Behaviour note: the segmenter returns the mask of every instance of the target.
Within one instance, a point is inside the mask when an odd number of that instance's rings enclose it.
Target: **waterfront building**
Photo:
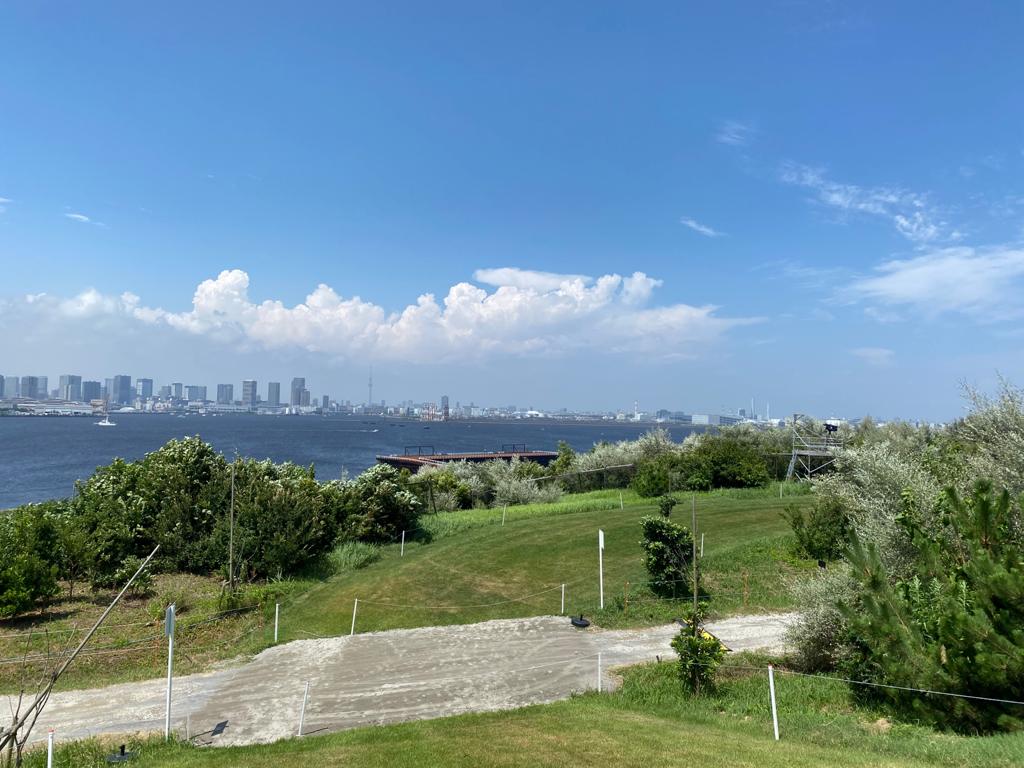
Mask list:
[[[82,376],[66,374],[59,377],[59,399],[78,402],[82,400]]]
[[[172,383],[173,393],[174,399],[180,400],[184,398],[184,388],[182,383],[178,382],[179,383]]]
[[[6,399],[12,399],[18,397],[20,394],[20,384],[18,376],[6,376],[4,379],[2,397]]]
[[[134,394],[131,376],[123,374],[114,376],[112,382],[112,389],[110,393],[110,399],[113,404],[124,405],[130,405],[134,398]]]
[[[33,376],[22,376],[20,382],[20,397],[31,399],[40,399],[39,390],[39,377]]]
[[[303,404],[304,395],[308,406],[309,394],[305,387],[305,378],[300,377],[292,378],[290,397],[290,405],[294,406]]]
[[[152,379],[146,378],[141,378],[136,380],[136,387],[135,389],[136,395],[144,401],[151,399],[153,396],[153,392],[154,384]]]
[[[234,400],[233,395],[233,384],[217,384],[217,403],[221,405],[228,405],[232,404]]]
[[[100,382],[96,381],[83,381],[81,385],[81,399],[85,402],[102,399],[102,386]]]
[[[441,417],[443,421],[448,421],[450,418],[449,397],[447,395],[443,395],[441,399]]]
[[[205,402],[207,398],[207,387],[204,385],[187,385],[185,388],[186,399],[190,402],[197,402],[195,401]]]
[[[256,380],[243,380],[242,385],[242,405],[253,409],[258,403],[257,383]]]
[[[308,407],[310,404],[311,395],[308,389],[302,389],[301,392],[299,405],[302,406]]]
[[[171,399],[173,390],[170,385],[165,385],[160,388],[159,393],[159,398],[163,400],[167,400]]]
[[[268,405],[275,407],[279,407],[281,404],[280,391],[281,386],[279,382],[268,382]]]
[[[325,412],[329,410],[329,396],[325,394],[322,397],[322,410]]]

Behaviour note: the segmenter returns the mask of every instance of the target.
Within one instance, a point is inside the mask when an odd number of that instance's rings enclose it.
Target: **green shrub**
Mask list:
[[[840,557],[847,545],[850,527],[848,515],[841,501],[833,497],[818,497],[808,513],[797,505],[791,504],[786,506],[783,516],[790,524],[796,540],[797,554],[820,560],[834,560]]]
[[[691,572],[693,549],[693,540],[688,529],[664,517],[645,516],[640,520],[643,537],[640,544],[644,552],[644,564],[650,576],[650,586],[652,591],[661,596],[672,597],[687,593],[692,589]]]
[[[115,585],[123,587],[132,577],[143,563],[142,559],[134,555],[129,555],[113,575],[113,581]],[[151,569],[148,567],[137,574],[129,589],[128,594],[137,597],[149,595],[153,588],[153,579]]]
[[[725,656],[726,650],[719,640],[704,630],[696,617],[688,616],[686,622],[689,626],[683,628],[671,642],[671,646],[679,656],[678,667],[679,677],[688,692],[695,695],[713,692],[715,684],[715,675]],[[694,633],[695,622],[698,629]]]
[[[11,617],[31,609],[38,602],[53,596],[58,592],[57,580],[59,551],[58,528],[49,505],[28,505],[0,515],[0,617]]]
[[[1012,503],[1007,492],[996,493],[988,481],[980,481],[966,501],[950,488],[943,501],[945,533],[938,536],[929,535],[911,517],[900,520],[918,553],[909,577],[892,581],[875,544],[864,545],[854,534],[849,551],[857,601],[843,606],[853,639],[847,676],[894,686],[942,691],[976,697],[1019,700],[1024,682],[1024,550],[1011,533],[1023,517],[1019,504]],[[885,700],[910,718],[969,733],[999,730],[1024,730],[1024,712],[1017,706],[992,701],[944,696],[928,696],[893,688],[857,689],[858,696]]]

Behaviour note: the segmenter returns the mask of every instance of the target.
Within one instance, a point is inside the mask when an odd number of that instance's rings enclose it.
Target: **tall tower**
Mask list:
[[[371,365],[369,370],[368,389],[368,406],[373,406],[373,370]]]

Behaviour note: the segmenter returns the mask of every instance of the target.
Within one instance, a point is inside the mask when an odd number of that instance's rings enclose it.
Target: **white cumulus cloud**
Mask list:
[[[521,356],[558,356],[575,352],[640,354],[670,359],[695,357],[735,327],[758,321],[754,318],[721,317],[716,306],[679,304],[648,306],[653,293],[663,282],[638,271],[626,277],[616,274],[593,277],[504,268],[477,271],[475,279],[491,289],[465,281],[451,286],[441,300],[428,292],[395,313],[357,296],[346,298],[324,283],[317,286],[303,301],[291,307],[276,299],[256,301],[250,297],[250,276],[240,269],[226,270],[196,287],[190,309],[178,312],[147,306],[132,292],[112,297],[90,289],[68,299],[41,294],[22,301],[51,316],[73,319],[107,317],[125,318],[144,327],[158,326],[252,349],[302,350],[338,360],[371,359],[417,362],[468,361]]]

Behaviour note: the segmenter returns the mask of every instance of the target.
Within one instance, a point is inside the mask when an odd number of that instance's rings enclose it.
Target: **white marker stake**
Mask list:
[[[561,608],[560,613],[564,616],[565,610],[565,584],[561,584]]]
[[[275,603],[275,608],[274,633],[274,643],[277,644],[278,640],[279,618],[279,603]]]
[[[53,768],[54,735],[53,729],[48,730],[47,751],[47,768]]]
[[[779,731],[777,710],[774,680],[774,673],[772,665],[768,665],[768,671],[770,694],[771,708],[773,721],[774,737],[777,742],[779,739]]]
[[[603,570],[604,531],[599,529],[599,581],[600,603],[600,609],[604,608]]]
[[[405,534],[405,532],[403,529],[401,536],[401,544],[400,557],[404,557]]]
[[[624,510],[623,496],[622,495],[621,491],[619,492],[620,504],[620,510]]]
[[[600,651],[597,657],[597,692],[601,694],[602,688],[602,656]]]
[[[704,539],[705,535],[702,531],[701,537],[700,552],[700,557],[702,558],[704,554]]]
[[[502,522],[501,525],[504,526],[506,517],[507,508],[507,504],[503,506]]]
[[[352,620],[350,632],[350,636],[355,634],[354,633],[358,604],[358,600],[357,597],[354,601]]]
[[[298,736],[301,737],[303,733],[304,716],[310,685],[308,681],[305,684],[304,694],[300,711],[300,717],[298,729]]]
[[[165,731],[165,741],[169,741],[171,730],[171,710],[172,688],[173,660],[174,640],[175,618],[175,604],[171,604],[166,610],[165,621],[165,634],[168,638],[168,652],[167,675],[166,698]]]

